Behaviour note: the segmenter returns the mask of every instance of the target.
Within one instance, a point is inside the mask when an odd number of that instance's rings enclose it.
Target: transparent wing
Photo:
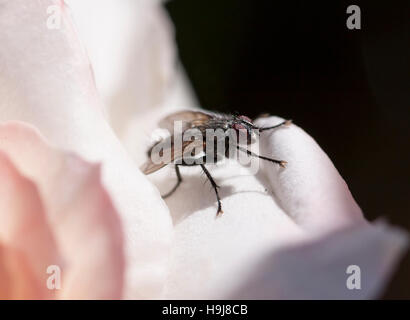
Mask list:
[[[195,139],[192,141],[182,141],[182,145],[181,148],[174,148],[174,138],[175,137],[171,136],[166,139],[159,142],[152,147],[148,152],[149,158],[140,168],[143,173],[147,175],[152,173],[177,160],[182,158],[186,156],[190,156],[194,150],[203,149],[203,141],[199,139]]]
[[[172,133],[174,129],[174,121],[182,121],[182,131],[197,126],[202,125],[208,122],[213,116],[209,114],[199,111],[186,110],[171,114],[160,121],[159,126],[168,130]]]

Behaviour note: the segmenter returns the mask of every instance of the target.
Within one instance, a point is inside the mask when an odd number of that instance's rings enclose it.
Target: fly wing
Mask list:
[[[203,143],[200,139],[195,139],[191,141],[183,141],[181,148],[174,148],[174,136],[170,136],[165,140],[161,141],[156,144],[149,150],[148,154],[149,158],[140,168],[142,172],[146,175],[150,174],[177,160],[190,155],[193,151],[203,147]],[[158,153],[158,158],[156,153]]]
[[[199,111],[186,110],[171,114],[164,118],[160,121],[159,126],[168,130],[173,133],[174,127],[174,121],[182,121],[182,132],[190,128],[202,125],[208,122],[213,116],[209,114]]]

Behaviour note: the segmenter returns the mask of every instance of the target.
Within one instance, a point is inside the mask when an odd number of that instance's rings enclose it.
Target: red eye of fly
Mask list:
[[[252,121],[249,117],[242,115],[238,117],[240,118],[240,119],[250,123],[252,123]]]
[[[247,128],[243,125],[239,123],[234,123],[233,126],[234,129],[237,130],[245,129]]]

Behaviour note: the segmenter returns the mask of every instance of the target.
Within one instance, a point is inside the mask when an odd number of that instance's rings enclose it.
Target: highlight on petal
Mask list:
[[[297,224],[305,228],[313,228],[318,232],[323,231],[327,232],[332,228],[339,228],[347,224],[356,223],[365,223],[361,210],[353,198],[345,182],[331,161],[314,139],[295,124],[262,133],[260,145],[262,154],[272,155],[276,158],[287,161],[286,169],[273,171],[270,165],[262,162],[261,166],[268,184],[272,189],[277,198],[279,204]],[[256,123],[261,127],[274,125],[284,120],[277,117],[260,118]]]
[[[71,0],[65,0],[71,9],[80,37],[83,41],[88,51],[95,75],[97,87],[105,103],[111,126],[126,148],[138,164],[142,164],[147,148],[146,139],[156,127],[157,121],[165,114],[181,108],[191,108],[198,105],[192,90],[189,85],[182,66],[178,60],[174,28],[167,14],[162,6],[163,1],[141,0],[124,0],[120,2],[116,0],[89,0],[85,1]]]
[[[72,154],[59,151],[49,146],[35,129],[23,123],[10,123],[0,125],[0,150],[6,154],[25,178],[21,183],[9,174],[9,183],[15,183],[15,187],[2,188],[2,195],[8,195],[6,203],[11,209],[1,207],[0,225],[5,228],[0,239],[12,239],[6,243],[23,251],[30,262],[36,260],[31,267],[36,278],[45,286],[47,266],[54,265],[60,266],[62,279],[61,290],[57,294],[58,298],[93,299],[106,299],[119,298],[123,295],[124,267],[123,236],[120,221],[108,195],[101,184],[99,166],[89,164]],[[35,182],[38,188],[38,194],[33,186],[27,179]],[[21,177],[15,169],[14,176]],[[27,185],[24,189],[23,181]]]
[[[158,296],[162,290],[167,270],[168,252],[172,237],[172,225],[168,210],[156,189],[139,170],[137,165],[130,158],[104,117],[102,103],[97,93],[89,60],[83,47],[77,37],[68,7],[62,1],[52,0],[28,1],[24,0],[0,0],[1,5],[0,16],[0,121],[18,120],[34,125],[55,147],[74,152],[87,161],[102,163],[101,172],[103,184],[111,196],[115,206],[120,214],[125,234],[127,262],[126,275],[127,296],[152,298]],[[47,29],[47,9],[50,5],[62,8],[61,25],[59,29]]]

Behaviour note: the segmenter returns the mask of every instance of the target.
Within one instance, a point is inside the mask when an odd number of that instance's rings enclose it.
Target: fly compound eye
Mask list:
[[[250,144],[252,140],[253,130],[247,126],[243,124],[239,123],[236,123],[232,125],[233,128],[236,132],[236,138],[238,139],[238,143],[246,145],[246,144]]]
[[[234,123],[232,127],[236,130],[245,130],[247,129],[243,124],[239,123]]]
[[[238,117],[240,118],[239,119],[243,120],[244,121],[252,124],[252,121],[249,117],[242,115]]]

